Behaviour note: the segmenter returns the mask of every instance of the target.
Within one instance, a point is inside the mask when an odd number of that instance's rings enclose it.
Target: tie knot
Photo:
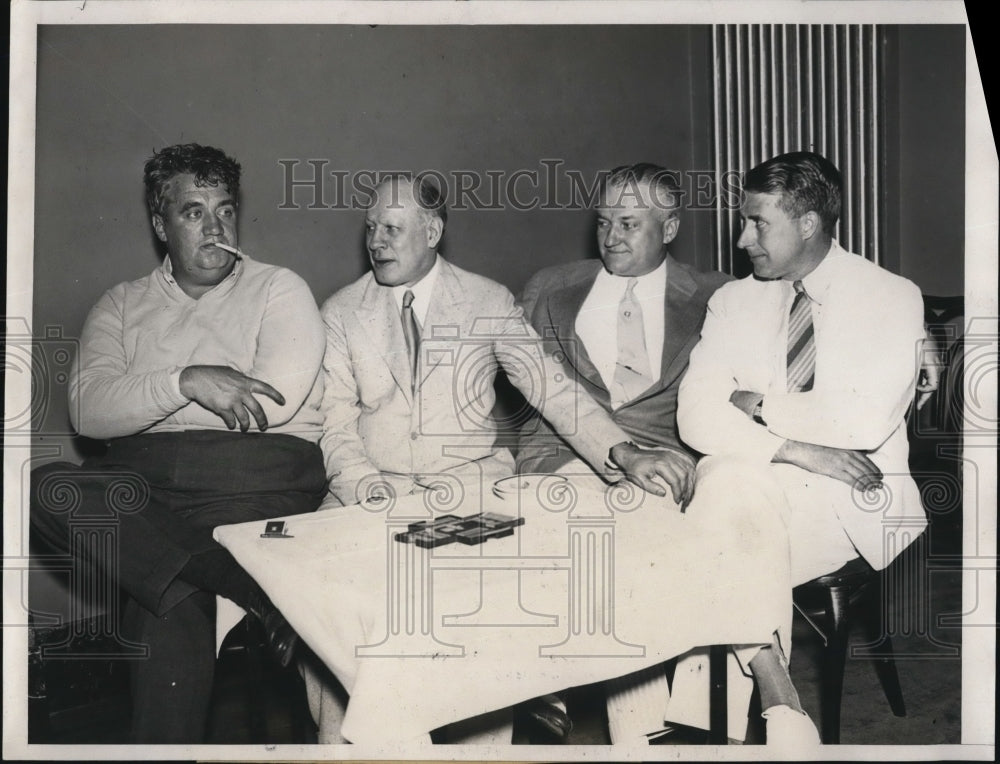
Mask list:
[[[638,282],[638,277],[628,277],[626,287],[625,295],[631,297]]]
[[[411,307],[414,300],[414,293],[410,290],[406,290],[403,296],[402,304],[404,309]]]
[[[797,280],[793,282],[793,286],[795,293],[808,296],[801,280]]]

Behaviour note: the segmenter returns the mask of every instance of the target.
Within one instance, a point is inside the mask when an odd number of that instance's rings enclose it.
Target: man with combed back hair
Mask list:
[[[919,494],[908,468],[908,443],[904,418],[917,389],[924,330],[922,297],[916,285],[842,248],[833,235],[841,208],[841,176],[835,165],[817,153],[795,152],[771,158],[745,174],[741,214],[743,229],[738,242],[753,262],[753,276],[723,286],[710,300],[701,338],[691,355],[690,368],[680,387],[677,422],[683,439],[706,456],[698,465],[696,492],[710,476],[730,486],[716,495],[720,505],[735,511],[780,514],[789,536],[791,581],[793,587],[863,558],[877,571],[887,566],[927,525]],[[806,728],[798,699],[791,686],[767,693],[762,686],[762,704],[769,726],[779,715]]]

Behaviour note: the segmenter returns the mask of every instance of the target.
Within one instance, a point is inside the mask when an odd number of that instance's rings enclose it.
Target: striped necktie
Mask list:
[[[418,368],[420,336],[420,329],[413,311],[412,305],[414,298],[412,291],[406,290],[403,297],[401,318],[404,337],[405,338],[411,374],[411,393],[415,390]]]
[[[810,300],[801,281],[794,281],[793,286],[796,294],[789,313],[786,376],[788,392],[806,392],[811,390],[814,382],[816,353],[812,315]]]

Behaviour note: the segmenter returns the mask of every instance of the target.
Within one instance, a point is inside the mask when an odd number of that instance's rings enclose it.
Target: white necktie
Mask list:
[[[616,408],[633,399],[650,387],[653,382],[646,345],[642,309],[633,292],[639,279],[632,277],[628,279],[625,292],[619,304],[617,319],[617,347],[618,353],[614,376],[614,389],[612,393],[612,403]]]

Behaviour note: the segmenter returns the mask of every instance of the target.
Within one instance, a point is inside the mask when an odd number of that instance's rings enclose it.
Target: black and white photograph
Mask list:
[[[11,12],[4,380],[3,757],[8,760],[387,760],[546,761],[995,759],[999,164],[982,80],[992,53],[961,2],[607,1],[12,0]]]

